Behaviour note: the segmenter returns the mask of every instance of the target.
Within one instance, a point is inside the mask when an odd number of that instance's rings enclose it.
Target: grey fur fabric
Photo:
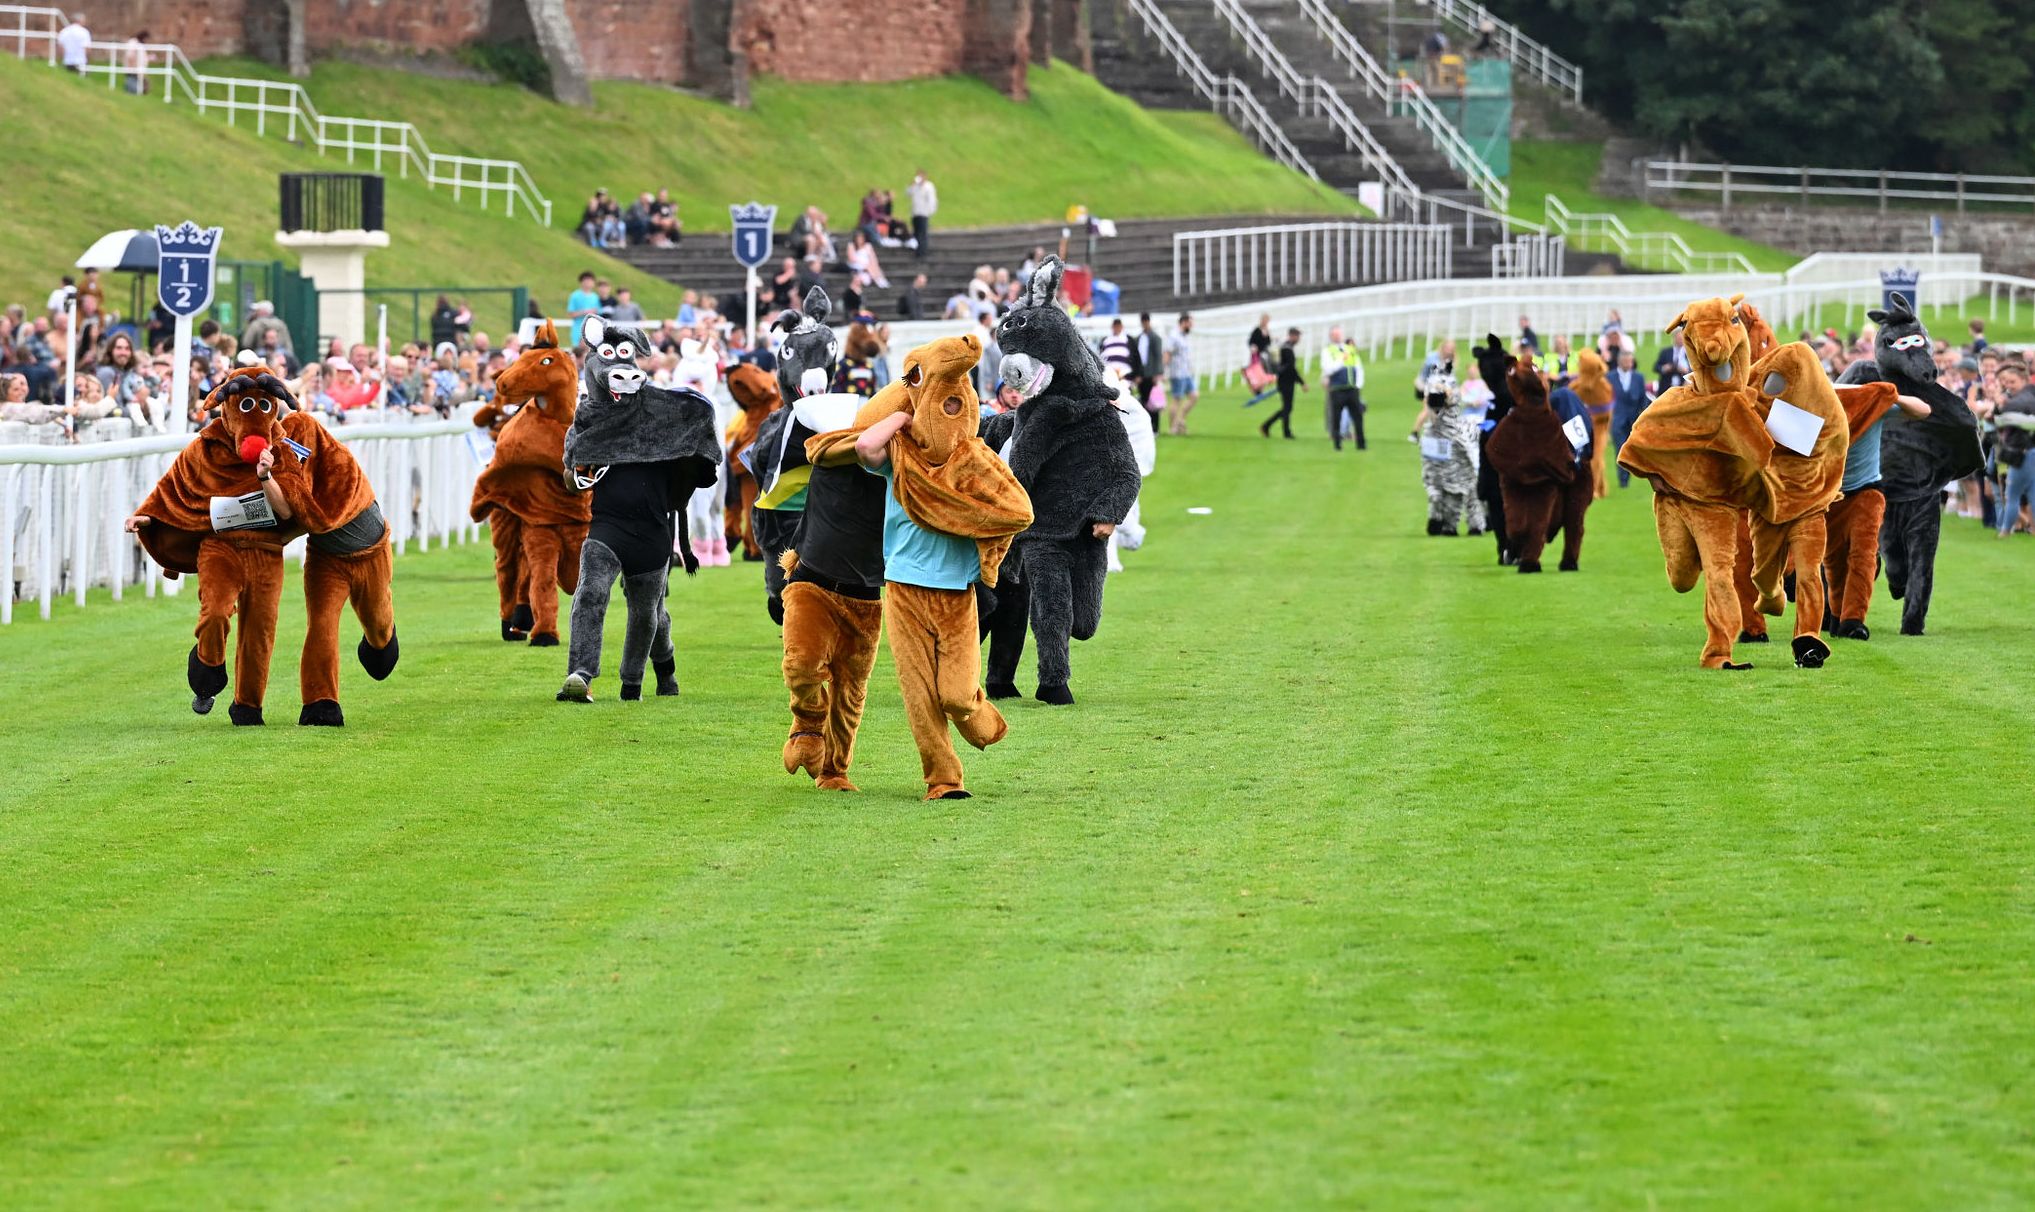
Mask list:
[[[1039,685],[1043,687],[1067,686],[1071,675],[1070,640],[1088,640],[1099,628],[1106,568],[1106,543],[1092,538],[1065,542],[1046,542],[1028,545],[1023,558],[1022,581],[1028,599]],[[1014,650],[1008,661],[1010,676],[1014,677],[1017,655]]]
[[[668,568],[623,577],[620,559],[605,544],[591,538],[582,546],[579,587],[571,602],[568,673],[579,673],[591,680],[599,675],[605,618],[615,580],[620,577],[628,611],[619,679],[624,686],[640,686],[648,660],[669,667],[675,656],[670,634],[670,618],[665,605]]]
[[[634,359],[648,347],[645,337],[636,330],[610,325],[601,328],[598,341],[592,337],[597,327],[589,320],[581,373],[584,394],[564,443],[565,467],[658,462],[676,459],[698,459],[705,465],[699,485],[714,484],[722,458],[712,403],[694,391],[661,389],[644,381]],[[617,376],[641,383],[634,391],[618,395],[612,388]]]

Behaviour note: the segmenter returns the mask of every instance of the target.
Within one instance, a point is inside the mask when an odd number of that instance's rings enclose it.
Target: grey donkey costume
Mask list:
[[[1891,596],[1903,601],[1902,635],[1923,635],[1933,587],[1934,564],[1940,536],[1942,488],[1978,472],[1984,465],[1977,420],[1963,399],[1938,384],[1927,330],[1898,293],[1889,311],[1869,310],[1868,317],[1879,324],[1873,359],[1854,362],[1839,376],[1838,383],[1889,382],[1902,394],[1918,397],[1930,406],[1930,416],[1916,420],[1897,408],[1888,415],[1881,437],[1881,489],[1887,501],[1878,542]]]
[[[1429,536],[1457,536],[1459,524],[1467,520],[1473,530],[1478,520],[1472,508],[1477,483],[1476,448],[1477,437],[1461,408],[1461,402],[1451,363],[1426,379],[1424,387],[1428,418],[1422,432],[1422,481],[1429,501],[1427,531]]]
[[[805,441],[816,434],[796,416],[795,405],[801,398],[830,393],[839,354],[839,340],[826,323],[832,304],[824,289],[816,285],[807,292],[801,309],[785,311],[771,326],[786,333],[776,353],[776,377],[784,406],[766,418],[751,449],[751,470],[760,485],[759,503],[752,508],[751,520],[758,543],[763,550],[767,610],[773,622],[783,624],[783,593],[787,577],[780,563],[783,553],[793,545],[801,523],[806,493],[802,488],[784,498],[776,490],[785,476],[800,477],[811,474],[804,453]],[[761,505],[763,499],[778,499],[782,502],[769,508]]]
[[[560,701],[590,702],[590,684],[599,672],[604,622],[613,585],[620,577],[629,610],[620,671],[621,699],[639,699],[646,660],[655,666],[658,695],[678,694],[669,616],[664,604],[673,549],[680,551],[688,574],[697,568],[682,522],[685,502],[696,489],[715,483],[721,455],[711,402],[694,391],[667,391],[647,384],[634,358],[648,347],[641,333],[590,318],[584,326],[583,399],[564,441],[565,473],[576,488],[593,492],[592,519],[582,551],[578,586],[571,602],[567,680],[557,696]]]
[[[998,323],[995,340],[1006,356],[1026,355],[1052,371],[1038,394],[1015,411],[985,419],[981,434],[993,449],[1004,450],[1012,470],[1033,501],[1035,523],[1016,538],[982,630],[990,637],[986,692],[993,698],[1016,697],[1016,667],[1023,648],[1027,618],[1036,647],[1039,700],[1051,704],[1070,705],[1070,639],[1090,639],[1099,626],[1106,573],[1106,541],[1092,533],[1097,523],[1121,524],[1137,498],[1142,479],[1099,359],[1055,300],[1063,268],[1058,258],[1048,257],[1033,274],[1019,303]]]

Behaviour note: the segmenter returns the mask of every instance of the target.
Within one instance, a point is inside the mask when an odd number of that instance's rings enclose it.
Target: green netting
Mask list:
[[[1500,58],[1468,59],[1464,84],[1460,88],[1445,78],[1437,78],[1432,67],[1414,59],[1398,63],[1400,73],[1426,83],[1429,99],[1500,178],[1509,177],[1512,109],[1511,63]]]

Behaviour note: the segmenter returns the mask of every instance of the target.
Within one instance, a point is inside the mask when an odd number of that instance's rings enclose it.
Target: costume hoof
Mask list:
[[[859,792],[859,788],[844,776],[826,776],[817,781],[817,788],[821,790],[848,792]]]
[[[1921,636],[1925,634],[1923,625],[1919,623],[1911,624],[1903,621],[1899,632],[1904,636]]]
[[[516,628],[511,620],[505,619],[501,621],[501,638],[507,642],[520,642],[527,639],[527,633]]]
[[[677,697],[680,692],[679,685],[675,676],[675,659],[670,661],[653,661],[653,669],[656,679],[655,694],[660,697]]]
[[[1485,533],[1482,528],[1472,527],[1466,532],[1469,537],[1480,537]]]
[[[1516,567],[1519,574],[1537,574],[1542,572],[1542,566],[1538,560],[1521,560]]]
[[[1775,617],[1783,615],[1785,611],[1785,600],[1779,595],[1771,597],[1762,596],[1758,599],[1757,606],[1758,612],[1765,615]]]
[[[1728,671],[1736,671],[1749,670],[1753,668],[1752,663],[1734,663],[1726,660],[1719,668]]]
[[[1575,572],[1579,571],[1579,564],[1574,561],[1562,561],[1558,566],[1558,570],[1562,572]]]
[[[528,604],[517,604],[512,610],[509,621],[513,629],[527,633],[534,628],[534,617],[531,608]]]
[[[764,558],[760,553],[751,553],[745,550],[742,555],[742,561],[746,563],[753,562],[763,562]]]
[[[1460,537],[1458,531],[1455,527],[1451,526],[1443,529],[1438,532],[1439,537]]]
[[[343,713],[340,704],[335,701],[327,699],[313,701],[302,706],[298,722],[299,726],[317,726],[340,727],[344,725]]]
[[[194,713],[202,716],[210,713],[216,701],[214,696],[194,696],[192,702],[192,709]]]
[[[767,599],[766,610],[774,625],[782,627],[784,620],[784,609],[781,599],[773,597]]]
[[[1862,619],[1840,620],[1833,633],[1840,638],[1865,641],[1870,639],[1870,631]]]
[[[810,777],[816,778],[825,755],[824,741],[820,734],[811,732],[795,732],[787,740],[783,749],[782,757],[786,773],[796,773],[803,771]]]
[[[1890,578],[1887,583],[1891,597],[1896,600],[1902,600],[1905,595],[1905,583],[1896,581]]]
[[[1038,701],[1051,705],[1072,705],[1076,700],[1066,684],[1052,685],[1042,685],[1038,687],[1035,697]]]
[[[1820,668],[1831,654],[1831,649],[1818,635],[1804,635],[1793,638],[1792,648],[1797,666],[1805,668]]]
[[[228,712],[231,723],[236,726],[261,726],[265,724],[261,708],[257,706],[249,706],[238,703],[230,703]]]
[[[198,709],[194,700],[194,709],[201,715],[210,709],[211,701],[229,684],[225,663],[215,666],[201,662],[195,645],[190,651],[187,661],[187,682],[195,697],[206,700],[205,709]]]
[[[383,648],[372,647],[364,636],[357,647],[357,656],[364,670],[376,681],[385,680],[396,667],[400,655],[398,638],[392,628],[388,642]]]
[[[591,676],[574,671],[565,681],[561,689],[555,696],[558,702],[591,703]]]
[[[925,801],[953,799],[965,799],[972,798],[970,793],[958,786],[950,785],[935,785],[930,788],[924,797]]]
[[[992,682],[985,684],[985,695],[988,699],[995,700],[1015,699],[1021,697],[1021,693],[1014,684],[1007,682]]]
[[[1737,642],[1742,643],[1769,643],[1769,637],[1767,633],[1763,631],[1758,633],[1742,630],[1739,634]]]
[[[529,646],[543,648],[559,646],[559,638],[555,633],[540,632],[529,635]]]
[[[633,684],[627,683],[620,683],[618,697],[620,701],[639,701],[642,697],[642,687],[640,683]]]

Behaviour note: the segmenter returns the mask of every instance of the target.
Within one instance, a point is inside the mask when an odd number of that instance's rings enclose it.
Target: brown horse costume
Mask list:
[[[776,377],[747,362],[730,367],[725,379],[729,392],[742,411],[727,431],[726,471],[728,488],[725,535],[730,544],[740,543],[745,561],[761,561],[764,557],[752,525],[751,511],[759,491],[757,478],[742,459],[755,443],[765,419],[783,405]]]
[[[236,725],[260,725],[283,577],[281,548],[300,533],[309,535],[304,569],[308,626],[300,667],[301,725],[343,725],[339,702],[338,625],[342,606],[350,603],[365,632],[356,652],[363,666],[378,681],[388,676],[400,655],[394,627],[388,530],[366,476],[343,443],[307,414],[286,411],[294,402],[286,387],[260,366],[235,370],[208,398],[207,407],[219,413],[182,452],[137,511],[139,540],[168,576],[194,572],[199,578],[200,614],[187,672],[195,711],[203,715],[226,684],[225,648],[234,612],[241,615],[229,716]],[[275,451],[271,475],[292,516],[261,526],[222,532],[212,530],[211,498],[260,494],[255,465],[265,450]]]
[[[494,456],[475,484],[470,517],[489,522],[494,549],[502,639],[512,642],[526,638],[533,647],[558,644],[558,593],[574,591],[591,508],[588,495],[571,491],[564,479],[563,440],[575,417],[579,379],[572,352],[559,347],[554,326],[548,319],[538,330],[533,344],[497,377],[497,404],[520,401],[523,405],[498,429]]]
[[[1593,437],[1590,467],[1593,499],[1601,499],[1607,494],[1606,453],[1610,448],[1613,404],[1613,393],[1604,359],[1592,350],[1583,350],[1578,355],[1578,372],[1571,388],[1589,411]]]
[[[1013,537],[1033,523],[1030,499],[1011,471],[977,435],[980,414],[971,374],[981,355],[980,338],[971,335],[937,340],[908,353],[901,378],[878,393],[857,415],[853,428],[816,436],[807,443],[809,460],[820,465],[852,445],[864,430],[896,411],[910,411],[913,423],[888,443],[894,503],[921,529],[975,540],[982,584],[993,587]],[[907,715],[921,758],[927,798],[966,798],[962,766],[949,737],[949,721],[971,745],[983,749],[1006,736],[1008,724],[980,690],[980,642],[974,587],[947,590],[886,580],[884,617]],[[798,755],[787,744],[787,766]]]
[[[1580,471],[1576,464],[1576,448],[1563,433],[1563,422],[1550,405],[1547,380],[1530,360],[1512,364],[1505,379],[1514,405],[1490,434],[1485,453],[1499,475],[1504,517],[1520,574],[1541,572],[1540,558],[1565,502],[1565,493]],[[1568,527],[1563,566],[1572,568],[1581,543],[1580,512]]]

